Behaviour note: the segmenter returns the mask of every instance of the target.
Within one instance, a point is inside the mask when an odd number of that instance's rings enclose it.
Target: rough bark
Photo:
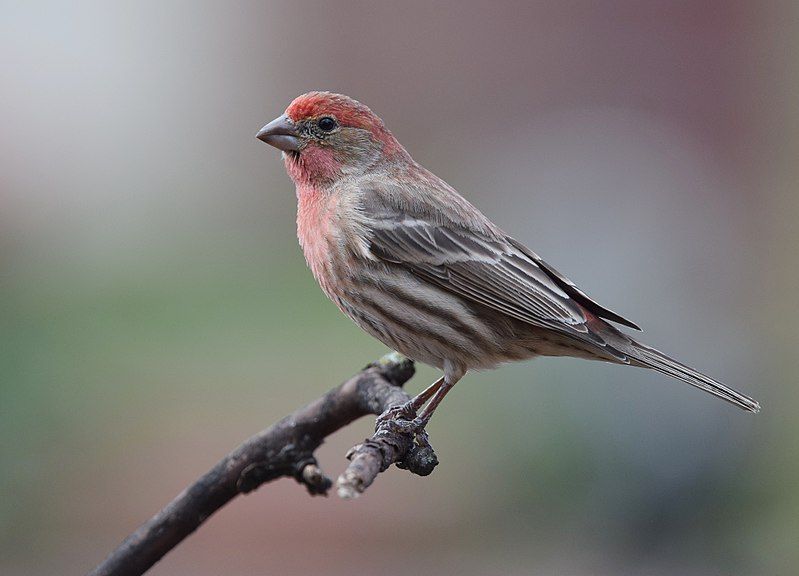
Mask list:
[[[263,484],[285,476],[292,477],[305,486],[311,495],[326,495],[333,483],[319,467],[313,454],[327,436],[365,415],[379,415],[389,408],[407,402],[410,398],[401,386],[414,375],[413,362],[394,352],[370,365],[320,398],[301,408],[242,443],[122,542],[89,576],[130,576],[142,574],[202,524],[216,511],[238,495],[251,492]],[[337,493],[344,498],[357,497],[372,483],[378,474],[394,463],[418,475],[429,475],[438,462],[430,445],[420,446],[411,434],[404,434],[387,425],[379,425],[373,436],[348,451],[349,466],[337,481]]]

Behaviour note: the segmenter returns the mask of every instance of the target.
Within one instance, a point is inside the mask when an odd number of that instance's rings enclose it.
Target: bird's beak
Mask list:
[[[301,143],[295,124],[288,116],[284,114],[267,124],[257,133],[256,137],[260,140],[282,151],[299,151]]]

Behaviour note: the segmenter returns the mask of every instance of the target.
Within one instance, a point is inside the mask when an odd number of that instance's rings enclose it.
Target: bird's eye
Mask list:
[[[329,132],[335,129],[337,124],[334,118],[328,117],[323,117],[318,121],[318,125],[321,130],[325,132]]]

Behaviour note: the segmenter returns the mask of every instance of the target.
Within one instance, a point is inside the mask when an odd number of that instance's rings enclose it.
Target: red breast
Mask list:
[[[330,244],[332,237],[331,222],[336,202],[334,195],[312,187],[298,186],[297,191],[298,201],[297,230],[299,242],[303,250],[306,261],[313,274],[325,292],[330,296],[331,268],[331,261]]]

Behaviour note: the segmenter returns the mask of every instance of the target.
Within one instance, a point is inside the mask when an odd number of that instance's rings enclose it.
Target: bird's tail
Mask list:
[[[658,350],[637,342],[626,336],[622,345],[618,345],[614,341],[612,345],[629,358],[630,364],[652,369],[701,389],[727,401],[745,410],[757,413],[760,409],[759,403],[753,399],[732,389],[717,381],[669,357]]]

